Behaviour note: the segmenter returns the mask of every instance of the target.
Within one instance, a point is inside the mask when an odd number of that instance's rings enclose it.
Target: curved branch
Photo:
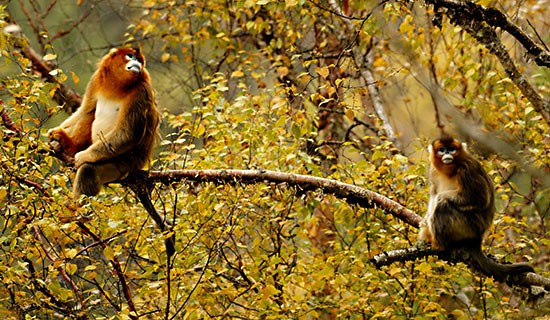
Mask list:
[[[129,177],[136,183],[152,183],[157,182],[168,184],[178,181],[186,181],[224,183],[244,183],[248,184],[261,183],[282,183],[299,188],[301,190],[312,190],[319,189],[326,193],[330,193],[339,198],[345,199],[349,203],[357,204],[366,208],[378,207],[417,229],[422,220],[420,216],[396,202],[373,191],[354,185],[345,183],[335,180],[305,175],[265,170],[221,170],[183,170],[151,171],[147,174],[143,173]],[[461,251],[451,252],[442,252],[424,248],[412,247],[404,249],[394,250],[375,256],[371,261],[377,267],[391,264],[398,261],[405,261],[414,260],[432,255],[436,255],[441,259],[452,263],[463,262],[477,271],[476,264],[468,255]],[[533,286],[542,287],[544,291],[550,291],[550,280],[534,273],[530,273],[508,278],[506,284],[529,288]],[[491,273],[484,275],[492,277]]]
[[[10,33],[14,38],[14,47],[18,48],[25,57],[30,60],[32,64],[31,68],[36,72],[44,79],[49,82],[57,85],[58,87],[53,97],[55,101],[61,105],[64,105],[64,109],[69,113],[74,112],[80,105],[82,101],[82,97],[74,90],[71,87],[67,86],[63,83],[58,82],[57,78],[53,74],[54,68],[45,61],[42,56],[33,49],[29,44],[29,40],[20,32],[21,29],[16,23],[10,28],[16,31]]]
[[[450,18],[452,23],[461,27],[499,59],[507,74],[523,94],[531,103],[536,111],[541,114],[547,124],[550,124],[550,101],[546,100],[531,86],[527,80],[518,69],[494,30],[497,26],[506,30],[516,37],[529,53],[535,56],[535,60],[540,65],[550,67],[550,53],[539,46],[531,40],[522,32],[520,28],[511,23],[504,14],[497,10],[492,8],[488,9],[476,4],[467,1],[463,2],[459,2],[452,0],[426,0],[426,2],[435,6],[435,8],[447,8],[446,13]],[[526,39],[530,40],[526,44]]]
[[[262,182],[281,183],[285,183],[303,190],[312,190],[319,189],[326,193],[332,194],[339,198],[346,199],[347,203],[357,204],[366,208],[379,207],[406,223],[414,227],[418,228],[423,218],[396,202],[382,195],[364,188],[354,185],[345,183],[335,180],[305,175],[265,170],[222,170],[180,170],[158,171],[150,171],[148,177],[148,182],[161,182],[166,184],[180,180],[203,182],[234,183],[247,183],[252,184]]]
[[[396,262],[413,261],[431,256],[436,256],[440,259],[453,264],[460,262],[464,263],[473,270],[477,272],[481,272],[481,268],[476,268],[477,263],[473,260],[467,252],[462,250],[450,251],[438,251],[425,247],[412,246],[407,248],[388,251],[374,256],[370,261],[378,268],[390,265]],[[532,272],[528,272],[508,277],[505,282],[511,286],[519,286],[529,288],[532,286],[542,288],[545,294],[550,294],[550,279],[544,277]],[[488,277],[493,277],[493,274],[482,273]],[[496,260],[489,256],[487,257],[496,261]]]
[[[504,13],[494,8],[487,8],[469,1],[441,0],[426,0],[426,2],[439,7],[444,7],[455,10],[459,10],[455,14],[467,15],[470,20],[474,20],[479,22],[483,21],[494,28],[500,28],[506,31],[516,39],[524,47],[528,54],[534,58],[534,60],[539,66],[550,67],[550,52],[542,46],[533,41],[523,30],[511,21],[508,18]]]

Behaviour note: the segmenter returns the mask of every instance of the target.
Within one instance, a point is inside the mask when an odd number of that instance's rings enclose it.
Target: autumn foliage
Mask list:
[[[546,6],[543,1],[414,1],[289,0],[281,1],[174,1],[18,0],[0,6],[0,319],[206,319],[210,318],[287,319],[529,318],[549,314],[549,300],[550,130],[550,80]],[[52,156],[46,133],[79,105],[86,84],[99,58],[113,46],[141,45],[163,114],[162,136],[150,171],[107,186],[99,196],[84,199],[81,207],[70,202],[74,170],[69,161]],[[389,256],[390,262],[378,264],[375,257],[416,244],[417,227],[428,201],[425,146],[443,129],[467,141],[495,183],[497,216],[483,248],[499,261],[529,261],[537,273],[510,283],[500,283],[468,267],[466,259],[409,251]],[[168,258],[165,243],[174,236],[176,253]],[[153,210],[163,221],[163,232],[151,218]]]

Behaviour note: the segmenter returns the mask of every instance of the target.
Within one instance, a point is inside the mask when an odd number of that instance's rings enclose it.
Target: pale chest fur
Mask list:
[[[460,190],[458,181],[456,179],[452,179],[442,174],[436,174],[432,171],[430,177],[431,183],[430,196],[427,213],[425,219],[429,221],[433,218],[433,213],[436,206],[439,201],[446,198],[454,197]],[[436,170],[432,168],[432,170]]]
[[[107,99],[100,95],[97,99],[95,114],[95,119],[92,126],[92,142],[98,141],[102,139],[114,128],[116,123],[121,105],[121,101],[115,101]]]

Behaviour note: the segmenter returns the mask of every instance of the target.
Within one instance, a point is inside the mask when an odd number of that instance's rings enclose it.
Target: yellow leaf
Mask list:
[[[332,87],[333,86],[328,86],[327,88],[327,92],[329,97],[333,95],[336,91],[336,88]]]
[[[68,263],[65,265],[65,269],[66,271],[69,275],[73,275],[76,272],[78,268],[76,264]]]
[[[426,274],[432,271],[432,267],[429,263],[423,262],[421,263],[416,265],[415,268],[416,270],[422,272],[420,273]]]
[[[196,130],[195,134],[193,135],[196,137],[201,137],[205,132],[205,127],[201,124]]]
[[[113,260],[114,258],[114,253],[113,249],[108,246],[104,248],[103,253],[106,258],[110,260]]]
[[[345,113],[346,117],[351,121],[353,121],[355,117],[355,114],[353,110],[349,109],[347,109]]]
[[[286,0],[285,3],[285,9],[288,9],[297,5],[298,4],[298,0]]]
[[[49,61],[54,60],[58,57],[54,54],[49,53],[51,54],[46,54],[43,58],[44,61]]]
[[[385,58],[379,57],[375,59],[373,63],[373,67],[386,67],[387,65]]]
[[[469,78],[473,76],[475,74],[476,70],[475,69],[471,69],[469,70],[468,70],[464,76],[465,78]]]
[[[59,268],[62,264],[63,266],[64,261],[61,259],[59,259],[53,262],[53,267],[55,268]]]
[[[71,71],[70,73],[73,81],[76,84],[78,84],[80,80],[79,79],[79,78],[75,73]]]
[[[408,15],[400,26],[399,29],[400,33],[404,34],[410,32],[414,30],[414,26],[411,23],[413,19],[414,18],[410,15]]]
[[[244,73],[240,70],[236,70],[232,72],[231,77],[239,78],[244,76]]]
[[[161,62],[164,63],[169,60],[171,55],[170,54],[165,52],[165,54],[164,52],[161,56]]]
[[[86,266],[84,270],[87,271],[95,270],[97,267],[94,265],[89,265],[87,266]]]
[[[143,4],[144,7],[147,8],[151,8],[155,6],[155,1],[145,1]]]
[[[270,296],[274,295],[278,293],[278,290],[272,285],[267,285],[266,287],[262,289],[262,293],[264,297],[265,298],[266,298]]]
[[[73,248],[74,249],[71,249],[67,250],[65,254],[68,259],[71,259],[75,257],[78,251],[77,250]]]
[[[330,73],[328,67],[324,66],[326,67],[318,67],[314,70],[323,78],[326,79]]]
[[[288,68],[284,66],[281,66],[277,68],[277,72],[279,76],[279,77],[283,77],[287,75],[288,75],[289,71],[289,69]]]

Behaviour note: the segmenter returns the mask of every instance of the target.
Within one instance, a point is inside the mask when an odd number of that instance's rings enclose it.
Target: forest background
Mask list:
[[[0,2],[0,253],[0,316],[4,319],[175,319],[240,318],[244,319],[425,318],[458,319],[543,317],[549,313],[549,272],[550,160],[550,68],[548,1],[359,1],[347,0],[171,1],[15,0]],[[75,213],[68,210],[73,167],[51,155],[46,133],[78,106],[86,85],[100,58],[112,48],[127,45],[142,47],[163,114],[162,137],[149,176],[107,186],[99,196],[90,199]],[[460,263],[450,263],[443,257],[404,257],[401,262],[374,265],[372,258],[383,252],[409,247],[416,242],[417,228],[428,199],[426,147],[443,129],[466,141],[496,183],[497,216],[483,247],[501,262],[529,261],[541,277],[502,284]],[[151,209],[166,219],[167,231],[162,233],[149,215]],[[176,254],[167,258],[164,242],[174,235],[176,240]]]

